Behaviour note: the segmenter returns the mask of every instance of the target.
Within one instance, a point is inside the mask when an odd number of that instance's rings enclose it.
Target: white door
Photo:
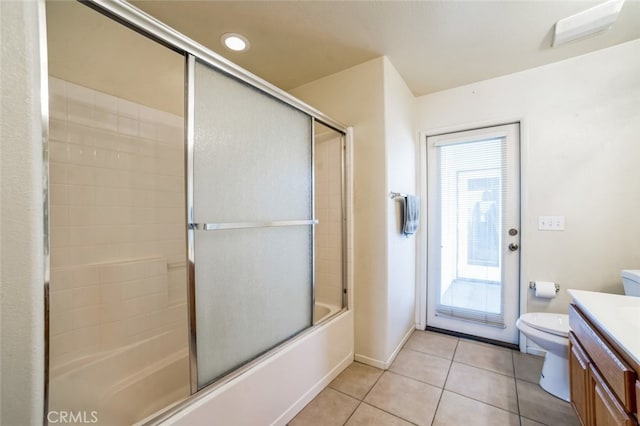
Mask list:
[[[519,313],[519,242],[520,232],[519,123],[427,137],[427,219],[428,225],[427,248],[427,326],[463,333],[514,344],[518,342],[518,333],[515,323]]]

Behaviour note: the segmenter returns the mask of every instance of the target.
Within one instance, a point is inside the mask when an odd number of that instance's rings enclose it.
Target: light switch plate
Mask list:
[[[538,221],[538,230],[555,231],[563,231],[565,228],[565,216],[539,216]]]

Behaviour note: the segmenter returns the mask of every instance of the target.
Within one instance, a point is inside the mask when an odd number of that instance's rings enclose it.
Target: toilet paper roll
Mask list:
[[[546,281],[535,281],[535,297],[544,298],[556,298],[556,290],[555,283]]]

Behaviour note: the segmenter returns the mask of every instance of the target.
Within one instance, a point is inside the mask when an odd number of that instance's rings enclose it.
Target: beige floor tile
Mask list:
[[[522,417],[521,418],[521,426],[546,426],[543,424],[538,422]]]
[[[366,397],[364,401],[369,404],[377,408],[381,409],[418,425],[430,425],[436,410],[441,393],[441,389],[413,379],[388,372],[385,372],[373,388]]]
[[[335,389],[361,400],[362,400],[382,374],[383,370],[356,362],[350,365],[328,385],[332,388]]]
[[[427,331],[415,331],[405,345],[405,348],[414,350],[449,359],[452,359],[458,342],[458,339],[454,337]]]
[[[330,388],[326,388],[303,409],[289,424],[291,426],[342,426],[355,410],[359,403],[356,399],[350,397]]]
[[[518,415],[518,404],[516,392],[515,378],[490,371],[454,362],[449,373],[445,387],[445,389],[483,402],[514,413]]]
[[[443,387],[446,379],[447,374],[451,361],[442,358],[408,349],[402,349],[388,370],[393,372],[425,382],[438,387]]]
[[[513,359],[516,378],[533,383],[538,383],[540,378],[544,357],[537,356],[526,354],[517,351],[513,351]]]
[[[512,350],[491,345],[461,340],[458,344],[454,357],[454,361],[493,371],[499,373],[511,376],[514,376],[512,354]]]
[[[467,425],[482,426],[520,426],[520,421],[517,415],[466,397],[445,390],[440,401],[433,424],[435,426]]]
[[[520,380],[516,380],[520,412],[522,416],[550,426],[554,426],[561,425],[566,426],[579,425],[579,422],[570,404],[549,394],[542,389],[539,385]]]
[[[345,426],[412,426],[412,424],[404,420],[376,408],[365,403],[361,403],[358,407]]]

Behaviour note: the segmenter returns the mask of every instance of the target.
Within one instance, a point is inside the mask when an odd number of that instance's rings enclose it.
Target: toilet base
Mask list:
[[[539,384],[544,390],[553,395],[568,402],[570,401],[569,362],[568,358],[562,357],[547,351],[544,361]]]

